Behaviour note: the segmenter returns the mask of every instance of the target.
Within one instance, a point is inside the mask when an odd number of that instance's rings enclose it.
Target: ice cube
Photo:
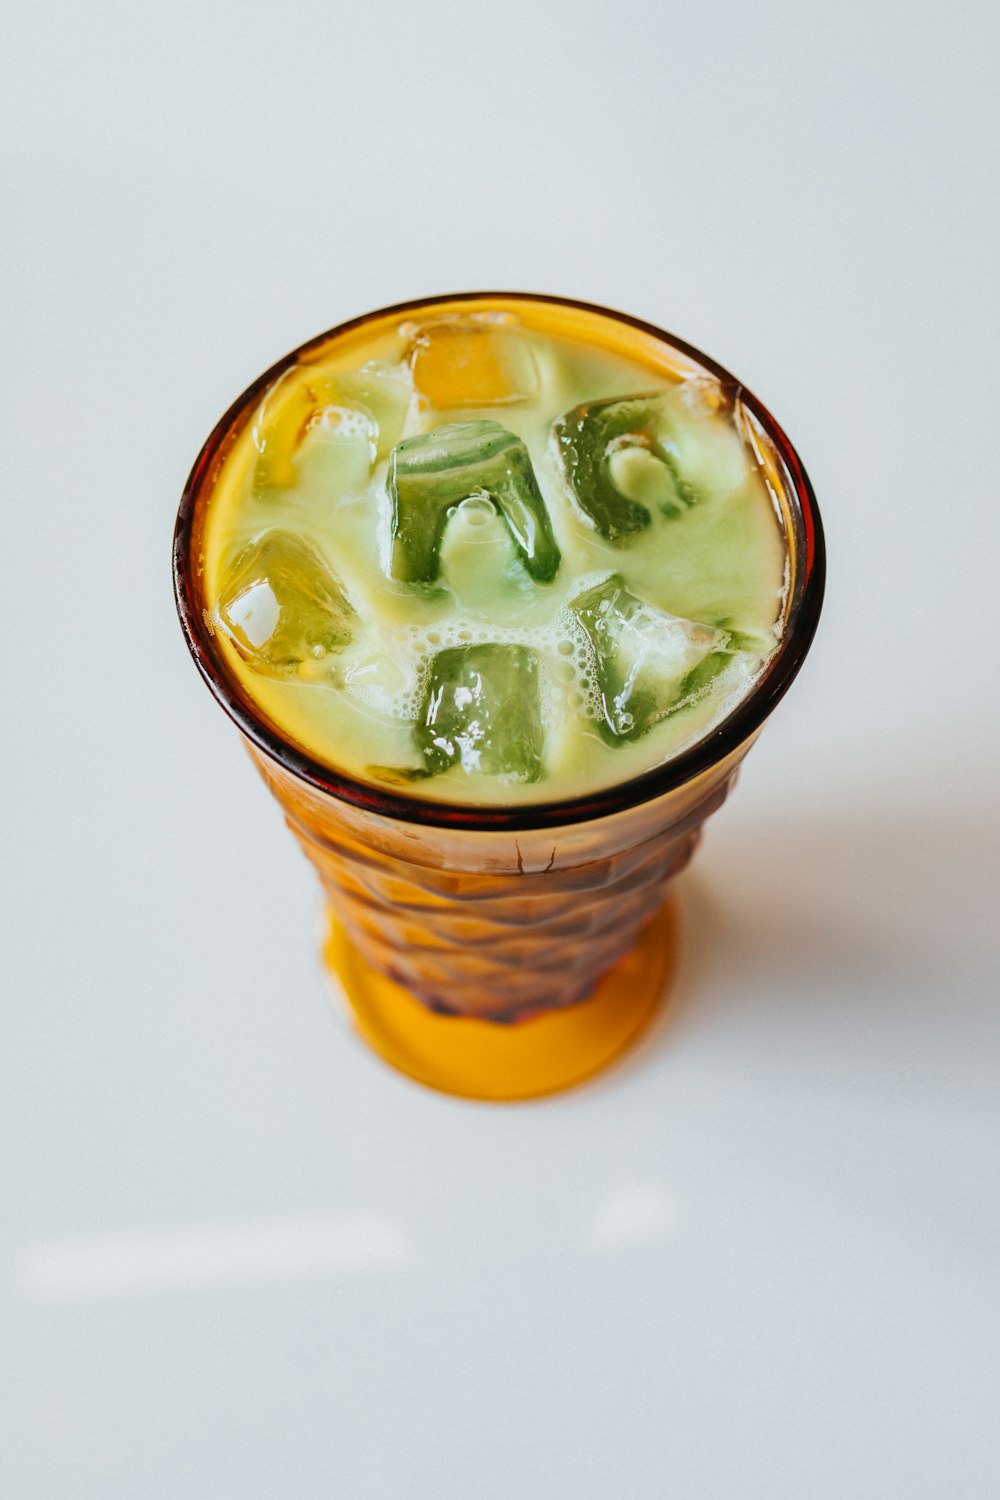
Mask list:
[[[343,673],[343,684],[346,691],[362,702],[389,716],[398,715],[400,702],[414,688],[416,679],[415,664],[398,645],[384,644],[376,640],[368,643],[367,647],[356,647]]]
[[[472,496],[490,503],[502,516],[524,569],[538,582],[550,582],[559,567],[560,555],[527,449],[521,439],[495,421],[481,420],[447,425],[398,444],[390,460],[388,485],[391,508],[391,574],[402,581],[425,584],[434,582],[440,573],[442,540],[452,509]]]
[[[244,547],[227,570],[213,621],[255,671],[278,678],[300,675],[304,664],[314,676],[317,663],[346,646],[352,638],[355,613],[341,585],[314,548],[290,532],[271,528]]]
[[[343,401],[366,413],[374,422],[376,431],[373,462],[386,459],[401,438],[413,395],[413,386],[409,373],[404,366],[374,360],[357,371],[337,376],[337,386]]]
[[[402,434],[412,394],[412,385],[406,368],[373,362],[354,372],[333,372],[306,365],[295,366],[282,373],[266,393],[253,419],[252,437],[257,456],[253,481],[257,490],[292,486],[296,478],[296,456],[308,433],[354,448],[355,453],[345,457],[348,467],[355,456],[365,482],[372,465],[387,456]]]
[[[627,397],[588,402],[563,414],[552,424],[555,447],[569,487],[581,509],[602,536],[616,543],[644,530],[652,523],[652,508],[668,519],[681,514],[701,499],[701,493],[686,477],[673,450],[672,402],[669,392],[655,392]]]
[[[574,598],[569,605],[592,647],[601,710],[600,733],[611,744],[640,737],[655,724],[694,700],[732,660],[732,643],[728,633],[656,609],[628,591],[619,575],[612,575]]]
[[[517,782],[533,782],[541,775],[543,742],[537,654],[523,645],[485,643],[446,649],[434,656],[414,737],[424,761],[423,775],[433,776],[459,764],[465,772],[500,776]]]
[[[727,414],[727,403],[718,382],[705,378],[694,378],[680,384],[670,395],[679,419],[664,437],[664,446],[677,469],[695,489],[714,496],[723,496],[732,492],[746,482],[749,475],[749,452],[737,427],[741,403],[736,402],[736,421]]]
[[[339,497],[366,489],[377,453],[378,429],[372,417],[355,407],[339,405],[329,405],[316,410],[308,421],[306,431],[298,450],[296,464],[300,477],[308,473],[325,493]]]
[[[432,323],[420,329],[414,337],[409,356],[414,383],[420,393],[438,410],[498,406],[527,401],[537,396],[539,385],[538,371],[530,343],[517,328],[497,323],[467,319]]]

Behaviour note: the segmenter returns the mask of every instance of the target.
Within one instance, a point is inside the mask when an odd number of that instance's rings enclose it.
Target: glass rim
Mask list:
[[[694,346],[653,324],[596,304],[542,293],[473,291],[413,299],[374,310],[341,323],[296,347],[265,371],[237,397],[211,431],[192,468],[182,494],[173,538],[173,576],[175,600],[186,642],[199,671],[219,704],[256,749],[311,788],[367,812],[418,825],[474,831],[516,832],[559,827],[609,816],[660,798],[709,770],[755,735],[794,680],[811,645],[820,614],[825,586],[825,546],[822,525],[813,487],[793,445],[763,403],[723,367]],[[632,778],[578,797],[509,806],[423,800],[369,784],[330,767],[281,736],[229,673],[207,623],[191,565],[191,543],[199,502],[226,439],[273,381],[308,352],[375,319],[414,312],[436,306],[490,299],[548,304],[599,315],[647,334],[701,364],[756,417],[786,471],[796,560],[785,630],[776,651],[748,694],[717,725],[685,751]]]

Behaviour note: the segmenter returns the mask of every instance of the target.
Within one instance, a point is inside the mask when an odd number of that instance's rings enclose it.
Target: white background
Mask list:
[[[10,1500],[594,1500],[993,1497],[998,1493],[997,1086],[1000,1035],[997,346],[997,13],[992,3],[680,4],[210,4],[17,4],[4,23],[2,242],[3,761],[2,1494]],[[313,333],[384,302],[483,285],[551,291],[610,304],[676,331],[729,366],[772,408],[802,453],[823,506],[831,560],[827,606],[813,652],[681,884],[687,955],[669,1014],[631,1061],[592,1087],[542,1104],[497,1109],[436,1097],[389,1073],[333,1017],[315,952],[320,906],[310,872],[185,652],[169,592],[170,533],[183,478],[216,416],[263,367]]]

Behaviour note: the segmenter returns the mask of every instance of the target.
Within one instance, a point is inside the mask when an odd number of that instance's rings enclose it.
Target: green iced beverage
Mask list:
[[[466,311],[449,307],[308,351],[262,391],[254,415],[227,452],[207,517],[203,545],[208,621],[236,679],[283,738],[350,779],[414,798],[466,806],[523,805],[583,797],[664,764],[702,740],[746,698],[780,642],[788,572],[786,537],[756,426],[732,388],[675,352],[621,329],[605,343],[546,317],[545,304],[517,310],[501,300]]]
[[[721,805],[749,748],[801,665],[817,622],[825,576],[822,534],[810,486],[789,440],[757,400],[713,362],[652,326],[584,304],[518,294],[466,294],[384,309],[339,327],[297,350],[245,391],[207,439],[184,492],[175,539],[176,596],[188,644],[205,680],[234,722],[321,881],[330,912],[325,956],[356,1029],[388,1062],[434,1087],[490,1099],[516,1099],[568,1086],[602,1067],[635,1039],[660,1002],[676,956],[670,887],[695,850],[704,820]]]

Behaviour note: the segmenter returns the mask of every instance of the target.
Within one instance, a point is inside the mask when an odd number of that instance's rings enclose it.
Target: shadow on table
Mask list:
[[[805,1006],[905,1004],[908,997],[938,996],[942,1004],[972,995],[1000,997],[1000,910],[997,900],[1000,859],[1000,820],[988,815],[951,820],[851,815],[746,824],[714,834],[711,826],[690,870],[679,882],[683,951],[674,992],[647,1045],[666,1045],[669,1034],[710,1025],[713,1018],[752,999],[756,1012]]]

